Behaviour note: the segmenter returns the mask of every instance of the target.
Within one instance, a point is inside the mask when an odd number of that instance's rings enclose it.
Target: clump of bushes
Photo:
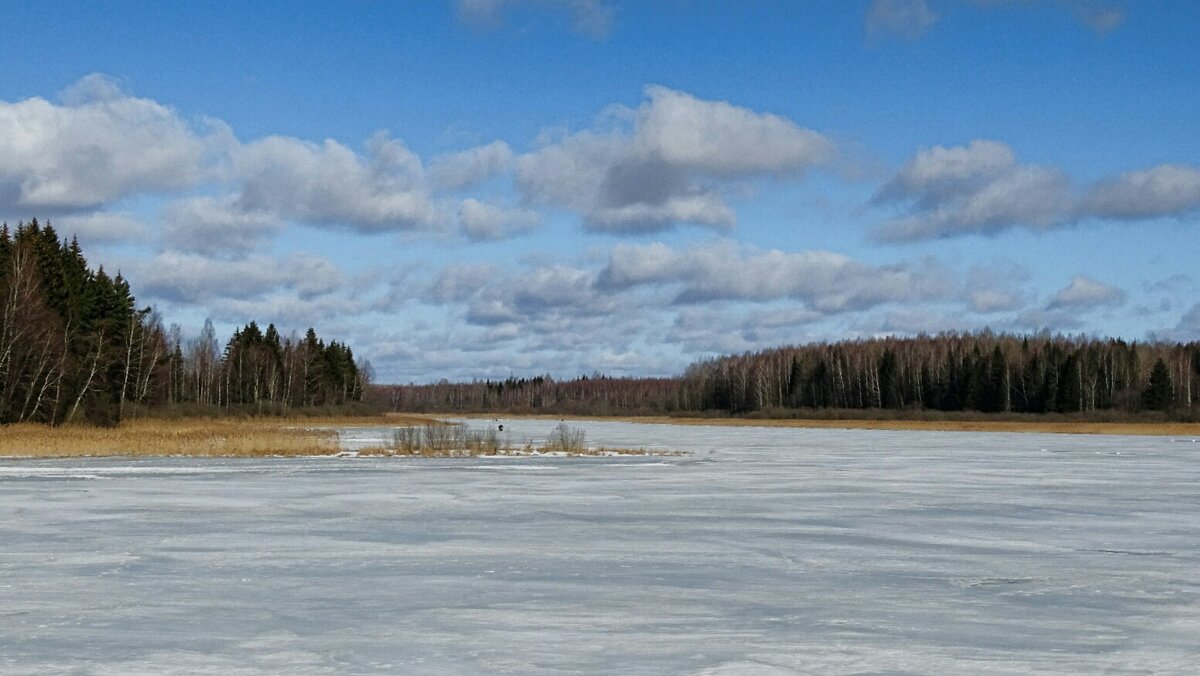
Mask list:
[[[586,450],[585,433],[582,429],[573,428],[561,421],[551,433],[543,450],[550,452],[564,453],[570,455],[580,454]]]
[[[603,448],[588,448],[583,430],[561,423],[552,431],[544,445],[535,447],[530,441],[516,447],[495,429],[475,430],[461,424],[429,423],[422,426],[408,426],[394,429],[391,444],[384,447],[359,450],[360,455],[416,456],[421,457],[468,457],[498,455],[516,455],[557,454],[573,456],[647,455],[646,449]]]
[[[419,427],[403,427],[394,429],[391,449],[395,454],[429,456],[458,456],[497,455],[507,444],[502,444],[497,431],[492,429],[482,430],[472,430],[461,424],[453,425],[434,423],[428,423]]]

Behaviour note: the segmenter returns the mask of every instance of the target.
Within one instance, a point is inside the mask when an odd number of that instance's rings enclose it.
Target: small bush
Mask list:
[[[551,433],[544,450],[548,452],[556,452],[570,454],[580,454],[586,449],[585,440],[585,434],[583,430],[573,428],[561,421]]]
[[[398,428],[393,430],[391,452],[402,455],[443,456],[462,456],[495,455],[508,449],[508,445],[502,442],[496,430],[490,429],[482,431],[472,430],[461,424],[451,425],[430,423],[420,427],[411,426]]]
[[[360,450],[361,455],[391,455],[431,457],[468,457],[497,455],[522,456],[551,453],[573,456],[646,455],[679,455],[678,452],[666,451],[651,453],[643,449],[587,447],[583,430],[573,428],[561,422],[552,432],[544,445],[536,447],[528,441],[519,447],[512,444],[508,438],[502,438],[496,429],[474,430],[460,424],[427,424],[421,427],[411,426],[396,428],[393,432],[391,446]]]

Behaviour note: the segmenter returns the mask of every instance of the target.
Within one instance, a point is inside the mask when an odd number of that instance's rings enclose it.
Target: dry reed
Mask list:
[[[77,425],[55,427],[33,424],[10,425],[0,428],[0,456],[20,457],[129,456],[212,456],[235,457],[327,455],[340,452],[336,432],[331,429],[322,430],[296,426],[296,421],[274,420],[183,419],[173,420],[141,419],[128,421],[115,428],[99,428]]]
[[[648,451],[644,449],[590,447],[585,444],[584,432],[561,423],[551,434],[545,444],[536,447],[530,442],[517,446],[500,437],[496,429],[474,430],[460,424],[450,424],[440,423],[396,428],[391,443],[385,446],[362,448],[356,452],[363,456],[439,457],[521,456],[550,455],[573,457],[598,457],[624,455],[681,455],[681,453],[668,451]]]

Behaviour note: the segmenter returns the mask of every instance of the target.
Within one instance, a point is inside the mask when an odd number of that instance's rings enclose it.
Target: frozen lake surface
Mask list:
[[[684,427],[581,422],[591,443],[689,450],[686,457],[443,459],[105,459],[0,461],[0,672],[25,674],[502,673],[834,674],[838,673],[1194,673],[1200,661],[1200,442],[1159,438]],[[545,435],[555,421],[504,421],[513,437]],[[347,434],[350,445],[379,432]]]

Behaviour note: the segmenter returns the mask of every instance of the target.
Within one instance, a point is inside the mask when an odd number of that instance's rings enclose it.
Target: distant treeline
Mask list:
[[[10,231],[6,223],[0,230],[0,424],[26,421],[58,424],[81,419],[102,425],[116,425],[129,411],[192,405],[215,413],[269,407],[336,405],[361,400],[366,378],[347,345],[323,341],[310,328],[304,338],[281,338],[273,325],[262,331],[254,321],[236,332],[220,352],[211,321],[195,340],[184,340],[177,325],[165,330],[160,316],[149,308],[139,308],[129,286],[120,274],[109,276],[102,267],[90,269],[76,239],[61,241],[53,227],[31,220]]]
[[[1041,334],[1023,336],[982,331],[790,346],[697,362],[675,379],[620,379],[595,376],[560,382],[546,376],[530,379],[381,387],[375,395],[393,409],[412,411],[538,411],[572,413],[688,413],[751,414],[770,412],[782,415],[801,410],[856,409],[1037,414],[1048,413],[1165,411],[1190,417],[1200,396],[1200,344],[1140,343],[1121,340]]]
[[[598,375],[560,382],[547,375],[530,378],[451,383],[445,381],[429,385],[378,385],[372,387],[369,396],[378,405],[389,410],[411,412],[546,412],[602,415],[636,411],[655,412],[679,410],[680,379],[674,378],[614,378]]]

